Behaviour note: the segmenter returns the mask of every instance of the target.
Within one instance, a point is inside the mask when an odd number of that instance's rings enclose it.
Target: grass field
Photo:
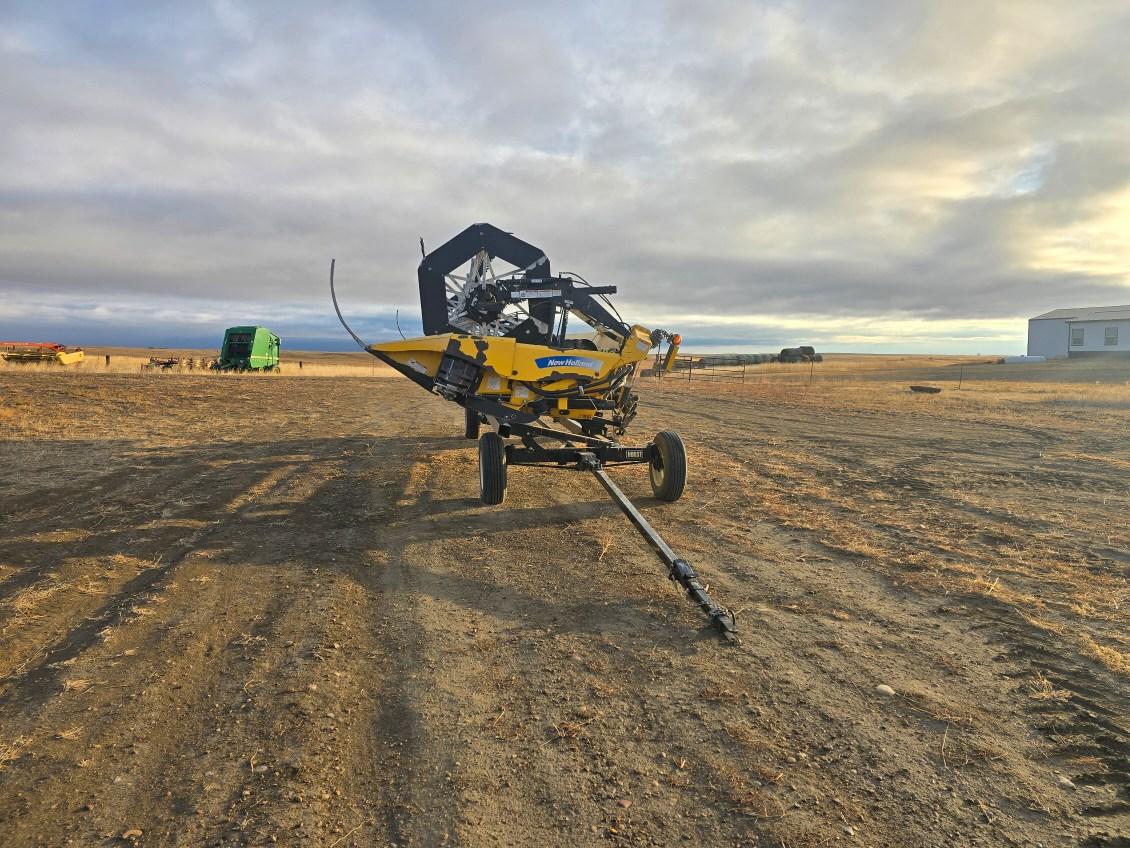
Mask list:
[[[162,359],[175,358],[199,362],[204,359],[213,360],[217,357],[217,350],[206,350],[171,348],[151,348],[147,349],[95,347],[85,349],[85,358],[80,364],[62,368],[78,374],[139,374],[144,372],[149,376],[167,376],[171,374],[198,376],[233,376],[230,372],[214,373],[198,368],[188,369],[186,361],[167,370],[145,368],[152,358]],[[280,355],[280,371],[288,376],[373,376],[385,368],[372,357],[361,351],[350,353],[311,351],[283,351]],[[39,372],[58,373],[61,367],[53,362],[28,364],[19,364],[0,361],[0,373]]]
[[[653,500],[642,468],[616,469],[613,475],[670,543],[699,569],[716,599],[738,610],[741,644],[723,645],[664,577],[662,567],[589,475],[515,467],[503,507],[479,504],[474,444],[461,439],[462,411],[357,355],[304,355],[301,375],[284,359],[282,375],[143,374],[129,366],[165,352],[112,351],[109,373],[92,358],[80,369],[0,368],[0,830],[10,845],[110,844],[191,845],[611,845],[1126,846],[1130,837],[1130,489],[1130,370],[1117,363],[1055,363],[1029,370],[967,363],[960,391],[949,377],[957,360],[830,360],[818,380],[780,365],[784,377],[735,383],[641,380],[637,441],[669,428],[684,434],[691,464],[687,495],[672,505]],[[937,379],[940,395],[912,395],[908,383]]]

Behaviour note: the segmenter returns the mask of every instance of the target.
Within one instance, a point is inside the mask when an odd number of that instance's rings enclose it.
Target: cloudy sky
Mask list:
[[[295,346],[348,347],[327,299],[328,259],[336,257],[344,307],[370,339],[388,338],[397,309],[406,332],[418,326],[418,237],[434,247],[474,221],[489,221],[544,248],[556,267],[620,286],[619,309],[628,319],[682,331],[695,347],[764,350],[806,342],[826,350],[1017,352],[1024,348],[1025,318],[1054,307],[1130,303],[1130,6],[1124,2],[893,0],[874,2],[431,2],[24,3],[0,0],[0,337],[46,337],[72,344],[215,344],[229,323],[268,323]]]

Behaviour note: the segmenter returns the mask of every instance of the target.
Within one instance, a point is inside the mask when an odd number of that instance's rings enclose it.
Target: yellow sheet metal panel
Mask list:
[[[641,325],[633,325],[628,336],[621,350],[621,355],[626,362],[635,362],[640,361],[646,357],[653,346],[651,340],[651,330]]]
[[[443,353],[439,351],[418,349],[414,350],[383,351],[389,358],[423,375],[434,378],[439,368]]]
[[[492,369],[500,376],[524,382],[543,381],[555,373],[566,376],[573,375],[589,378],[602,377],[625,364],[642,360],[651,349],[650,330],[636,324],[619,352],[598,351],[581,348],[558,349],[540,345],[525,344],[506,337],[476,337],[452,334],[446,334],[393,341],[373,345],[369,348],[389,355],[401,362],[408,362],[404,354],[413,354],[421,361],[425,360],[424,354],[431,352],[442,355],[454,340],[462,355],[482,361],[483,365]]]
[[[590,379],[606,375],[623,363],[620,354],[582,349],[569,349],[563,350],[537,345],[522,344],[515,347],[513,379],[525,381],[544,381],[556,374],[566,377],[570,375]]]
[[[489,366],[485,371],[484,375],[479,385],[476,390],[477,393],[483,395],[502,395],[509,396],[512,391],[511,385],[509,379],[500,375],[491,368]]]
[[[391,354],[404,352],[427,351],[443,352],[452,336],[448,335],[438,335],[397,340],[371,345],[368,349]]]
[[[498,374],[504,376],[511,376],[514,368],[515,351],[520,346],[514,338],[497,337],[477,338],[468,336],[456,337],[460,345],[460,352],[465,355],[476,359],[481,352],[484,357],[483,364],[492,369]]]
[[[492,369],[499,375],[510,376],[513,369],[514,350],[518,343],[514,339],[499,337],[482,338],[453,334],[442,334],[431,336],[398,340],[371,345],[368,350],[380,352],[406,365],[411,357],[429,366],[428,375],[434,377],[444,353],[454,341],[457,345],[459,353],[472,359],[481,359],[484,366]]]
[[[379,343],[370,348],[426,376],[435,378],[444,355],[454,344],[461,355],[481,363],[484,370],[475,391],[514,409],[524,409],[542,399],[538,391],[553,393],[574,389],[580,380],[587,382],[607,377],[622,367],[642,361],[651,350],[651,331],[640,325],[634,325],[619,351],[603,351],[580,348],[557,349],[542,345],[527,344],[508,337],[477,337],[460,334],[445,334]],[[567,399],[558,399],[550,414],[559,418],[584,419],[597,417],[596,410],[570,409]],[[604,397],[606,393],[595,389],[592,397]]]
[[[674,365],[681,343],[681,335],[675,334],[672,339],[671,343],[665,355],[663,362],[663,370],[669,372],[673,370]]]

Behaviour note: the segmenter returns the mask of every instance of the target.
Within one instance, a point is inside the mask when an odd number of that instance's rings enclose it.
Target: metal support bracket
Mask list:
[[[657,553],[668,569],[668,577],[683,588],[690,599],[706,613],[712,625],[730,642],[737,639],[736,616],[713,601],[690,563],[676,554],[607,474],[597,455],[588,451],[580,453],[577,468],[592,472],[620,509]]]
[[[610,439],[579,433],[568,432],[534,424],[522,423],[508,424],[505,432],[499,427],[499,435],[520,437],[522,444],[506,446],[507,464],[553,467],[572,467],[584,470],[580,460],[586,453],[593,455],[600,466],[649,463],[654,456],[655,446],[633,447],[622,445]],[[552,447],[539,443],[539,439],[559,442],[560,446]]]

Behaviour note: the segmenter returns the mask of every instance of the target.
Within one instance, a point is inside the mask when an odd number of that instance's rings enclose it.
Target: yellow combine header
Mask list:
[[[68,349],[56,343],[34,342],[0,341],[0,358],[7,362],[20,363],[28,363],[51,362],[62,365],[69,365],[81,363],[84,358],[84,351],[80,348]]]
[[[464,408],[466,438],[478,440],[480,500],[487,505],[500,505],[506,496],[508,469],[519,466],[577,470],[592,473],[668,568],[668,577],[680,585],[726,638],[736,638],[735,614],[713,602],[693,566],[673,551],[605,471],[610,465],[647,464],[653,494],[660,501],[672,502],[682,497],[687,477],[687,454],[680,436],[665,429],[644,445],[628,445],[618,441],[635,417],[639,398],[632,385],[641,364],[655,349],[657,368],[670,370],[682,339],[678,334],[625,322],[608,298],[618,292],[615,285],[592,285],[577,273],[552,274],[549,259],[541,249],[487,223],[474,224],[430,253],[424,252],[417,272],[424,336],[367,344],[343,321],[334,290],[334,261],[330,269],[331,296],[341,323],[359,345],[421,387]]]

